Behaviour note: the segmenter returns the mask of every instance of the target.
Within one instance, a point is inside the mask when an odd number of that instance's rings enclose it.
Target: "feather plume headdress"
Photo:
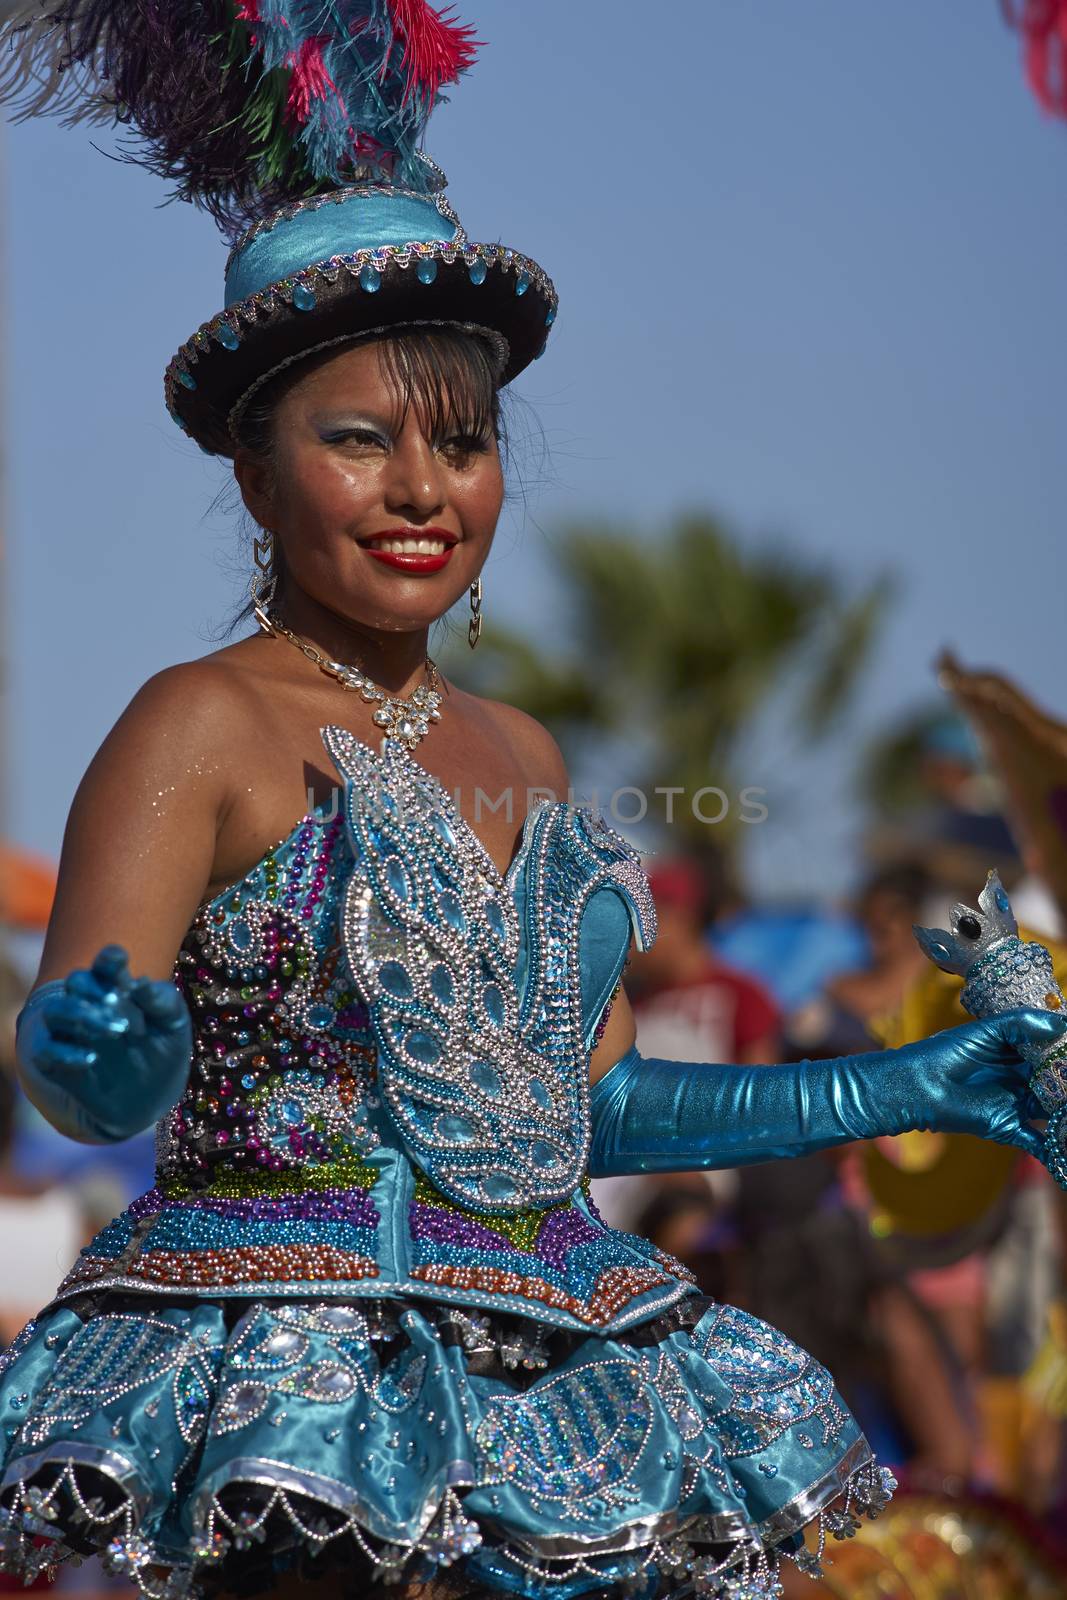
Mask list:
[[[557,307],[553,285],[533,262],[499,246],[471,244],[443,195],[444,175],[419,149],[430,112],[473,61],[477,47],[472,28],[421,0],[82,0],[17,0],[0,27],[0,94],[22,117],[55,112],[69,123],[110,123],[129,130],[124,154],[169,181],[174,195],[208,210],[234,245],[227,268],[225,309],[200,329],[169,364],[166,386],[168,408],[180,425],[210,451],[231,452],[234,418],[266,376],[313,350],[406,324],[462,326],[484,335],[494,348],[502,383],[539,354]]]
[[[416,148],[441,91],[472,64],[477,49],[471,30],[419,0],[128,0],[35,0],[17,5],[0,30],[0,98],[14,102],[22,116],[56,112],[70,122],[119,123],[135,130],[129,156],[174,184],[177,197],[203,205],[226,227],[242,228],[281,203],[367,176],[415,189],[426,187],[426,165],[417,159]]]

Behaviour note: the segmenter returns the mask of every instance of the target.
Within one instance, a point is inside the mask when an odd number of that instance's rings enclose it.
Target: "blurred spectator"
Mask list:
[[[693,1188],[649,1182],[640,1189],[644,1203],[634,1219],[634,1229],[658,1247],[679,1260],[693,1273],[701,1289],[718,1301],[736,1303],[731,1293],[730,1259],[737,1242],[726,1207],[721,1206],[711,1188],[705,1184]]]
[[[1036,1469],[1039,1440],[1033,1417],[1023,1414],[1020,1379],[1038,1352],[1057,1280],[1051,1180],[1038,1164],[1010,1149],[966,1138],[918,1131],[853,1147],[840,1163],[843,1187],[850,1203],[867,1218],[882,1270],[920,1308],[925,1322],[935,1333],[952,1377],[959,1436],[967,1440],[963,1467],[952,1470],[945,1445],[953,1430],[943,1419],[933,1439],[934,1450],[919,1448],[907,1464],[913,1476],[938,1487],[938,1473],[1018,1494],[1027,1480],[1027,1461]],[[907,869],[885,869],[866,884],[859,907],[871,949],[870,963],[829,986],[828,1005],[838,1017],[844,1012],[862,1023],[872,1045],[899,1045],[965,1020],[958,999],[961,982],[916,959],[909,947],[911,922],[931,920],[924,906],[923,874]],[[881,1311],[888,1358],[902,1410],[907,1410],[907,1390],[898,1377],[913,1366],[914,1330],[890,1309]],[[1028,1492],[1031,1509],[1039,1509],[1042,1494]],[[1039,1472],[1029,1472],[1028,1491],[1036,1490]],[[908,1425],[916,1444],[922,1444],[913,1419]],[[1058,973],[1064,953],[1053,952]]]
[[[638,1047],[645,1056],[685,1061],[763,1064],[776,1060],[779,1052],[779,1012],[763,985],[725,964],[708,946],[705,933],[715,911],[716,885],[709,865],[690,858],[680,858],[658,865],[649,876],[659,922],[658,937],[650,950],[633,955],[627,980],[636,1022]],[[654,1180],[631,1177],[600,1179],[593,1183],[594,1200],[611,1226],[633,1228],[638,1213],[654,1193],[670,1188],[691,1192],[698,1206],[708,1204],[713,1193],[723,1200],[734,1190],[731,1176],[717,1174],[664,1175]]]
[[[875,1017],[899,1009],[906,991],[925,968],[926,960],[912,931],[924,914],[931,887],[928,871],[919,863],[904,863],[880,871],[867,880],[858,898],[857,915],[869,944],[870,960],[864,968],[840,975],[827,986],[827,994],[837,1005],[865,1026]]]
[[[821,994],[788,1018],[786,1036],[788,1059],[827,1058],[875,1048],[878,1040],[871,1027],[878,1018],[898,1012],[908,990],[929,965],[914,939],[913,926],[924,918],[932,881],[924,866],[916,862],[905,862],[878,870],[863,885],[856,901],[856,918],[866,941],[867,955],[862,965],[830,977]]]
[[[1003,813],[1004,797],[999,779],[990,772],[970,724],[956,712],[939,708],[905,721],[877,743],[868,761],[866,789],[877,819],[867,839],[868,858],[880,867],[920,861],[946,900],[969,899],[980,889],[988,870],[995,866],[1006,886],[1013,890],[1023,874],[1023,861]]]
[[[865,958],[863,936],[851,918],[814,904],[737,907],[716,921],[709,937],[717,954],[732,970],[750,975],[765,986],[782,1012],[789,1014],[819,995],[833,976]]]
[[[778,1059],[780,1019],[777,1007],[763,984],[726,964],[710,949],[705,936],[715,910],[705,868],[691,859],[679,859],[656,866],[649,877],[659,921],[659,934],[651,949],[633,957],[628,982],[637,1023],[639,1047],[645,1055],[678,1060],[764,1064]]]
[[[731,1215],[737,1248],[726,1262],[731,1298],[782,1330],[828,1366],[883,1458],[937,1484],[969,1478],[974,1452],[974,1422],[958,1358],[932,1314],[872,1236],[867,1194],[855,1185],[842,1189],[840,1176],[849,1159],[840,1152],[738,1171]],[[921,863],[901,862],[876,872],[862,887],[854,910],[863,942],[861,959],[825,979],[818,994],[787,1019],[783,1059],[830,1057],[878,1048],[875,1019],[899,1010],[909,989],[929,966],[914,940],[913,925],[924,917],[931,880]]]

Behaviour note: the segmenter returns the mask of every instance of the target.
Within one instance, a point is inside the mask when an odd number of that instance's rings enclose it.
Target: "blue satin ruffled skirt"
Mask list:
[[[102,1549],[111,1568],[166,1599],[212,1589],[268,1592],[286,1571],[313,1573],[337,1565],[360,1595],[373,1583],[452,1572],[477,1592],[570,1600],[579,1595],[719,1594],[771,1596],[775,1552],[799,1548],[799,1530],[816,1518],[839,1537],[856,1527],[855,1513],[878,1512],[891,1489],[823,1368],[784,1337],[745,1313],[695,1297],[622,1338],[587,1336],[422,1301],[341,1303],[169,1303],[146,1295],[99,1301],[88,1315],[62,1304],[28,1326],[6,1354],[0,1381],[4,1466],[0,1489],[4,1567],[28,1577],[71,1556]]]

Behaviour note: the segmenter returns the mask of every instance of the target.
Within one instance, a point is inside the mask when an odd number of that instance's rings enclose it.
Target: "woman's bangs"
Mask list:
[[[437,440],[458,432],[473,439],[491,439],[498,434],[499,404],[493,356],[487,344],[477,334],[448,330],[417,330],[382,340],[378,348],[382,373],[395,392],[402,414],[413,408],[426,437]]]

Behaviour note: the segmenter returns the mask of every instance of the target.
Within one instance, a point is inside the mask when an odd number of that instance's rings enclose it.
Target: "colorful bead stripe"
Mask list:
[[[118,1272],[122,1277],[161,1285],[227,1290],[247,1284],[282,1283],[295,1285],[320,1282],[343,1282],[378,1277],[379,1265],[368,1257],[318,1244],[211,1250],[200,1252],[148,1251],[121,1268],[115,1258],[83,1256],[60,1287],[60,1295],[80,1285]]]
[[[436,1265],[414,1267],[411,1275],[416,1280],[450,1288],[526,1298],[568,1312],[581,1322],[595,1326],[606,1326],[620,1309],[639,1296],[672,1282],[665,1274],[651,1268],[611,1267],[600,1275],[587,1303],[540,1278],[505,1272],[493,1267]]]

